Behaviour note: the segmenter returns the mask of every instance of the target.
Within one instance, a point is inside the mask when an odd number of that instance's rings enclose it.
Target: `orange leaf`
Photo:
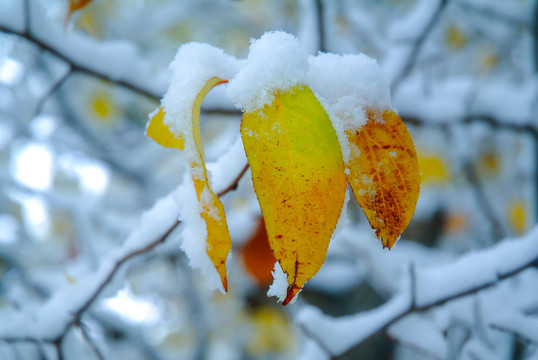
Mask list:
[[[368,122],[356,131],[348,130],[344,131],[351,146],[351,154],[346,166],[349,181],[356,198],[366,215],[372,228],[376,230],[376,236],[381,239],[384,247],[392,247],[408,224],[414,212],[420,189],[420,175],[415,148],[410,135],[405,125],[394,111],[388,110],[383,112],[367,110]]]
[[[254,186],[266,224],[269,242],[274,254],[282,269],[287,274],[288,290],[283,306],[290,302],[309,279],[314,276],[323,264],[331,236],[335,228],[343,206],[346,188],[346,182],[340,146],[335,132],[327,114],[309,87],[296,87],[284,93],[277,91],[273,103],[253,113],[246,113],[242,119],[241,130],[245,151],[251,167]]]
[[[263,218],[260,218],[258,227],[251,237],[243,247],[241,253],[244,265],[249,274],[261,285],[269,285],[273,277],[271,272],[275,264],[276,260],[270,247],[265,225]]]

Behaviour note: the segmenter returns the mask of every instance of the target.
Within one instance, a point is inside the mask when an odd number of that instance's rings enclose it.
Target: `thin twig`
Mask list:
[[[323,0],[315,0],[314,3],[315,3],[316,11],[317,22],[318,38],[318,50],[321,52],[326,52],[325,32],[324,11]]]
[[[241,171],[233,182],[227,187],[216,194],[219,198],[220,197],[231,191],[236,190],[238,186],[239,181],[247,171],[249,168],[249,164],[247,163]]]
[[[99,72],[89,67],[75,63],[69,56],[45,42],[33,36],[31,32],[19,32],[0,25],[0,32],[8,33],[22,37],[38,46],[42,50],[46,51],[70,65],[73,72],[81,72],[103,80],[111,82],[145,96],[156,101],[160,99],[162,95],[161,93],[157,93],[149,89],[144,88],[137,85],[128,80],[120,80],[113,78],[108,75]]]
[[[86,328],[84,324],[79,320],[77,323],[78,328],[79,328],[84,339],[89,345],[92,349],[99,360],[104,360],[104,357],[99,349],[93,340],[88,333]]]
[[[491,235],[496,242],[506,237],[506,233],[500,221],[494,211],[493,207],[485,193],[484,189],[477,173],[473,165],[468,161],[463,164],[463,170],[468,182],[471,184],[474,195],[479,207],[482,211],[484,215],[491,225],[492,233]]]
[[[393,93],[395,93],[400,85],[402,80],[408,76],[414,67],[417,58],[420,52],[425,41],[436,25],[448,2],[448,0],[441,0],[438,7],[433,14],[430,20],[418,38],[414,42],[410,53],[401,72],[395,77],[392,83],[391,88]]]
[[[55,91],[59,89],[62,86],[72,73],[72,69],[70,65],[68,69],[51,87],[50,87],[46,94],[43,95],[36,105],[34,112],[34,116],[40,114],[45,103]]]

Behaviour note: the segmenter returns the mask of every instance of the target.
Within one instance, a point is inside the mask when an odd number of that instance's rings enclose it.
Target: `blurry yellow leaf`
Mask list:
[[[114,105],[112,100],[109,94],[103,91],[98,91],[91,97],[91,103],[92,109],[94,113],[99,120],[108,121],[112,117],[114,110]]]
[[[69,7],[65,22],[67,23],[74,12],[83,8],[89,4],[92,0],[69,0]]]
[[[448,171],[447,166],[444,160],[441,156],[437,155],[433,155],[425,154],[419,152],[418,157],[418,162],[421,173],[421,183],[427,185],[432,185],[444,183],[450,180],[450,175]]]
[[[273,279],[272,272],[276,260],[269,244],[265,224],[262,217],[260,218],[258,227],[254,233],[248,241],[243,247],[241,251],[243,262],[249,274],[261,285],[269,285]]]
[[[499,56],[495,53],[490,53],[482,56],[480,60],[481,68],[486,71],[490,71],[494,69],[498,66],[499,60]]]
[[[245,149],[252,171],[253,183],[265,221],[270,245],[277,260],[286,274],[289,286],[284,305],[291,301],[307,280],[315,275],[323,263],[331,236],[336,226],[344,202],[346,183],[341,152],[337,137],[327,114],[311,90],[305,86],[295,88],[285,93],[275,92],[274,102],[255,112],[244,114],[241,125],[241,132]]]
[[[493,176],[498,174],[500,169],[500,156],[497,152],[491,151],[487,151],[480,155],[477,166],[477,169],[482,176]]]
[[[346,167],[349,181],[356,198],[366,215],[372,228],[376,230],[376,236],[381,239],[384,247],[391,248],[408,224],[414,212],[420,189],[420,175],[415,148],[408,130],[397,114],[393,111],[385,110],[384,112],[368,111],[368,122],[356,131],[346,131],[347,138],[351,145],[351,154]]]
[[[525,203],[523,200],[512,200],[508,205],[508,220],[510,225],[514,231],[518,234],[522,234],[526,231],[527,227],[527,213]]]
[[[450,25],[447,30],[446,35],[446,40],[448,45],[452,48],[457,50],[461,49],[466,45],[468,41],[467,37],[460,29],[453,25]]]
[[[210,186],[204,161],[203,150],[200,131],[200,107],[204,98],[213,87],[226,81],[213,76],[205,85],[198,94],[193,104],[192,111],[193,133],[184,135],[189,137],[188,141],[180,136],[172,133],[164,123],[165,112],[162,108],[157,111],[150,121],[147,132],[149,136],[161,145],[183,149],[188,144],[194,148],[190,150],[188,160],[198,200],[202,209],[200,214],[206,223],[207,233],[207,253],[220,276],[225,292],[227,288],[226,259],[231,248],[231,240],[226,221],[223,205]]]
[[[184,141],[182,136],[173,134],[170,130],[168,126],[163,123],[165,114],[163,109],[161,106],[156,113],[152,117],[147,128],[147,135],[155,141],[162,146],[167,147],[176,148],[182,150],[184,149]]]
[[[290,323],[283,311],[277,308],[267,306],[263,306],[254,310],[251,317],[253,328],[247,346],[247,351],[253,355],[258,355],[282,353],[290,349],[293,343],[293,333],[290,327]]]

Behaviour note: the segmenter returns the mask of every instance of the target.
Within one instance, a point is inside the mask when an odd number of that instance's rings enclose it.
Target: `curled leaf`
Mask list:
[[[346,164],[346,170],[350,184],[357,200],[367,217],[372,228],[376,230],[376,236],[381,239],[384,247],[392,247],[408,224],[414,212],[420,189],[420,175],[415,148],[410,135],[405,125],[395,111],[387,110],[383,112],[371,110],[367,112],[368,120],[359,130],[346,130],[346,135],[351,147],[351,154]]]
[[[231,247],[231,240],[222,203],[212,190],[209,182],[205,165],[200,130],[200,105],[207,94],[214,86],[227,82],[227,81],[213,76],[200,90],[193,103],[192,112],[192,133],[174,134],[164,122],[166,114],[162,107],[153,114],[147,129],[147,134],[162,146],[188,150],[186,155],[195,189],[200,206],[200,215],[205,222],[207,231],[206,250],[221,279],[224,290],[227,290],[226,260]]]
[[[314,276],[323,264],[331,236],[335,228],[343,206],[346,188],[346,180],[340,146],[335,132],[327,114],[311,90],[306,86],[294,88],[286,92],[277,91],[271,105],[267,105],[257,111],[244,114],[241,125],[241,132],[246,154],[252,170],[253,183],[265,221],[270,245],[277,260],[287,276],[288,287],[283,306],[290,302],[309,279]]]

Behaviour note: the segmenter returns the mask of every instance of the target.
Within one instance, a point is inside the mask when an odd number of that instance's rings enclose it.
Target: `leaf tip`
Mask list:
[[[289,304],[296,296],[301,290],[302,288],[296,285],[297,284],[293,284],[289,286],[287,290],[287,295],[285,299],[282,303],[283,306],[285,306]]]

